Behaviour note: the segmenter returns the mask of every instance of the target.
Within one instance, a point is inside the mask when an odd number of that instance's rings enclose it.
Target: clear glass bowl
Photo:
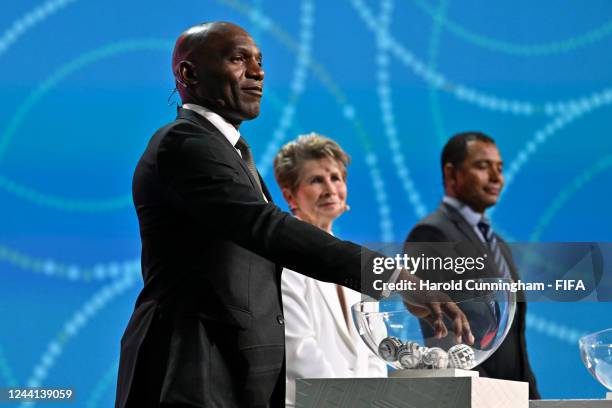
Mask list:
[[[591,374],[603,385],[610,391],[612,391],[612,329],[608,329],[599,332],[593,333],[583,337],[579,340],[579,346],[582,361]]]
[[[472,369],[483,362],[496,351],[508,333],[514,317],[516,306],[516,293],[509,289],[446,292],[467,317],[475,342],[469,345],[464,336],[461,343],[457,343],[452,321],[447,318],[443,319],[449,334],[441,338],[436,338],[429,318],[416,318],[407,309],[398,293],[380,301],[361,301],[352,306],[353,319],[362,339],[372,351],[395,369],[453,368]],[[503,282],[512,283],[509,279],[488,278],[486,279],[470,279],[469,281],[483,283]],[[462,288],[469,282],[462,280]]]

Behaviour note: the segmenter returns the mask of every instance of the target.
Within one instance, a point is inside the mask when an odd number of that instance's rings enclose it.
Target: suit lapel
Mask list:
[[[443,202],[441,209],[446,215],[455,225],[460,232],[474,245],[479,253],[487,253],[491,260],[489,264],[497,277],[500,274],[499,267],[493,260],[494,258],[492,253],[488,246],[476,234],[472,227],[458,211]],[[506,261],[510,269],[512,278],[516,281],[516,271],[511,261],[511,257],[498,235],[496,235],[502,254]]]
[[[487,250],[484,244],[481,240],[476,234],[473,229],[463,217],[460,213],[458,213],[455,209],[444,203],[442,203],[440,209],[455,225],[460,232],[466,237],[467,241],[471,242],[478,246],[480,250]]]
[[[315,281],[315,285],[321,293],[324,300],[331,314],[340,334],[340,336],[343,340],[353,352],[356,352],[355,344],[351,337],[346,324],[336,289],[334,284],[317,281]]]
[[[215,137],[222,139],[224,145],[231,150],[232,153],[230,154],[243,170],[245,175],[249,178],[251,185],[257,190],[259,189],[256,182],[248,168],[234,147],[229,141],[213,124],[201,115],[189,109],[178,108],[177,119],[184,119],[204,128]],[[261,177],[258,173],[261,182],[263,193],[270,203],[272,201],[270,194]]]
[[[504,257],[507,264],[509,268],[512,279],[516,281],[519,279],[518,272],[514,263],[511,251],[507,244],[499,235],[495,234],[497,239],[498,244],[503,257]]]

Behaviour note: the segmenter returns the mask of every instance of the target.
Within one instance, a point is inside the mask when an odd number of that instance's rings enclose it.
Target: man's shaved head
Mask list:
[[[216,112],[235,125],[239,125],[241,121],[255,118],[259,113],[259,106],[263,88],[263,72],[261,68],[261,55],[252,38],[243,28],[228,22],[210,22],[191,27],[181,34],[175,44],[172,61],[172,68],[177,88],[183,103],[195,103],[206,107]]]
[[[228,22],[207,22],[192,27],[183,32],[176,41],[173,53],[172,64],[172,68],[175,78],[178,72],[178,66],[181,61],[190,61],[196,52],[204,51],[212,45],[219,36],[223,36],[235,31],[240,31],[248,36],[247,32],[239,26]]]

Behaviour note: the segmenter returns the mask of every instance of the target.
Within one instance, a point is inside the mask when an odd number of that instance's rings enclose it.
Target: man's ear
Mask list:
[[[197,76],[194,64],[189,61],[184,60],[179,62],[177,81],[180,85],[186,88],[191,85],[196,85],[198,82]]]
[[[298,207],[297,203],[293,194],[289,188],[282,188],[281,190],[283,197],[288,204],[289,207],[292,212],[296,209],[298,208]]]
[[[456,170],[455,166],[451,163],[446,163],[443,168],[444,174],[444,179],[446,184],[451,186],[455,184],[455,176]]]

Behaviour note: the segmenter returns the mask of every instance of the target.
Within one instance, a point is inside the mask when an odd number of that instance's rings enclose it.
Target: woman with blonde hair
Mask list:
[[[351,318],[350,306],[360,300],[360,293],[338,285],[315,280],[286,269],[282,273],[281,283],[285,321],[287,380],[286,406],[295,407],[295,379],[302,378],[384,377],[388,374],[385,364],[368,349],[360,338]],[[275,177],[292,213],[302,220],[310,223],[331,234],[334,220],[350,208],[346,203],[347,194],[346,179],[350,158],[335,141],[314,133],[299,137],[283,146],[277,154],[274,163]]]

